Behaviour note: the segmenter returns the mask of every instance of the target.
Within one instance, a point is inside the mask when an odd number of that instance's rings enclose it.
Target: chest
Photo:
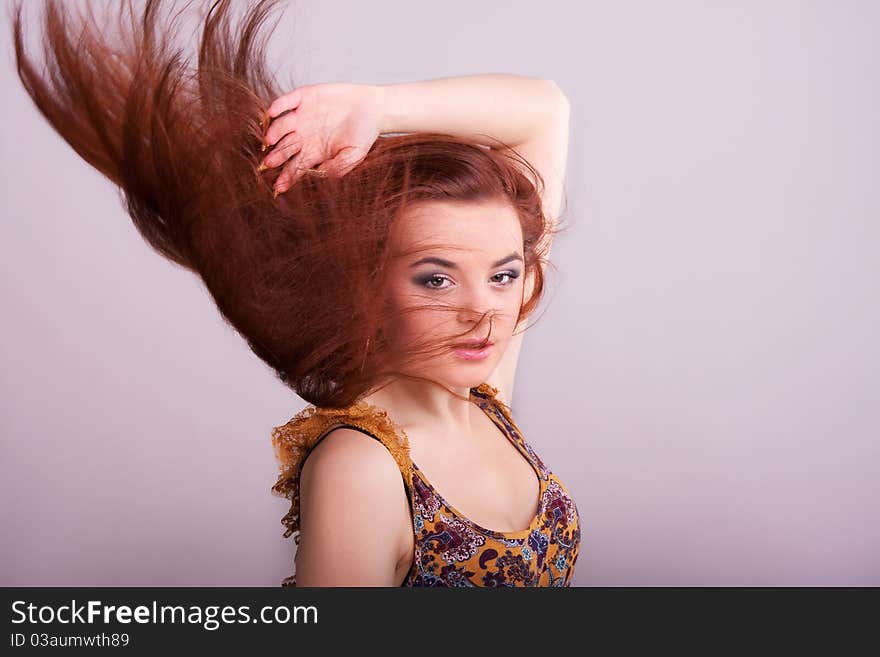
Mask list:
[[[481,527],[499,532],[519,532],[528,527],[535,517],[540,499],[540,482],[535,469],[515,435],[510,435],[484,414],[475,424],[474,431],[466,437],[438,435],[430,430],[411,428],[407,430],[410,442],[410,455],[418,470],[417,475],[457,513],[464,516]]]

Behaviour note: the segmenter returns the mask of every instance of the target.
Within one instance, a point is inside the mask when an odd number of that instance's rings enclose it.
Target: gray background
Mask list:
[[[880,585],[880,518],[878,514],[878,209],[878,2],[677,2],[288,2],[270,52],[283,80],[388,83],[473,73],[504,72],[554,78],[572,101],[571,145],[567,178],[568,217],[575,227],[555,243],[548,309],[525,340],[513,405],[516,420],[543,459],[569,485],[581,512],[584,535],[574,585]],[[2,388],[2,585],[277,585],[293,568],[293,541],[280,538],[287,501],[269,495],[277,473],[269,432],[304,406],[222,321],[199,280],[150,251],[123,211],[116,188],[76,156],[37,113],[14,74],[8,23],[4,11],[0,258],[3,314],[0,372]]]

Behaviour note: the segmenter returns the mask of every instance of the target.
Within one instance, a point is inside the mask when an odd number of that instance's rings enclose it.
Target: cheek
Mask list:
[[[411,310],[400,315],[397,323],[399,336],[408,341],[422,341],[432,336],[442,337],[457,329],[450,328],[450,319],[453,315],[448,311],[409,307]]]
[[[450,313],[423,307],[431,301],[423,295],[415,294],[410,284],[400,284],[389,290],[387,307],[390,315],[390,332],[397,344],[404,344],[424,339],[439,332],[444,322],[448,320]]]
[[[463,326],[458,325],[456,313],[442,307],[435,309],[420,307],[431,302],[425,295],[414,294],[411,284],[400,284],[392,288],[389,293],[389,308],[392,312],[391,334],[398,345],[426,339],[430,336],[445,337],[463,330]],[[523,283],[519,282],[515,289],[508,290],[507,294],[501,295],[495,308],[498,313],[494,321],[493,332],[497,340],[505,342],[515,328],[522,303]],[[456,302],[450,298],[450,303]]]

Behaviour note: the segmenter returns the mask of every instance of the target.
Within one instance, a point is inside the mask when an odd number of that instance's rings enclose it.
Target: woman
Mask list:
[[[147,0],[142,17],[120,2],[117,41],[108,44],[92,13],[72,37],[64,6],[47,5],[43,21],[49,74],[41,74],[25,53],[20,4],[13,19],[18,75],[40,111],[78,153],[123,190],[134,225],[159,253],[200,276],[224,317],[283,382],[311,404],[271,433],[282,471],[272,491],[291,500],[284,536],[295,534],[297,574],[282,585],[568,586],[579,551],[580,527],[576,506],[561,480],[546,467],[516,427],[509,405],[525,322],[540,302],[551,237],[558,228],[568,136],[568,103],[554,82],[510,75],[479,75],[386,86],[343,84],[303,85],[283,94],[265,70],[260,28],[275,0],[257,2],[233,28],[229,2],[214,2],[204,21],[194,70],[174,49],[175,24],[161,24],[161,1]]]

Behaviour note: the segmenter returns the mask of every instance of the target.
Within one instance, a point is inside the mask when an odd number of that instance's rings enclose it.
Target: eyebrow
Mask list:
[[[452,269],[458,269],[458,266],[454,262],[438,257],[429,256],[420,259],[412,263],[411,267],[415,267],[424,264],[434,264],[446,267]],[[523,259],[518,253],[514,252],[493,263],[491,267],[498,267],[512,261],[523,261]]]

